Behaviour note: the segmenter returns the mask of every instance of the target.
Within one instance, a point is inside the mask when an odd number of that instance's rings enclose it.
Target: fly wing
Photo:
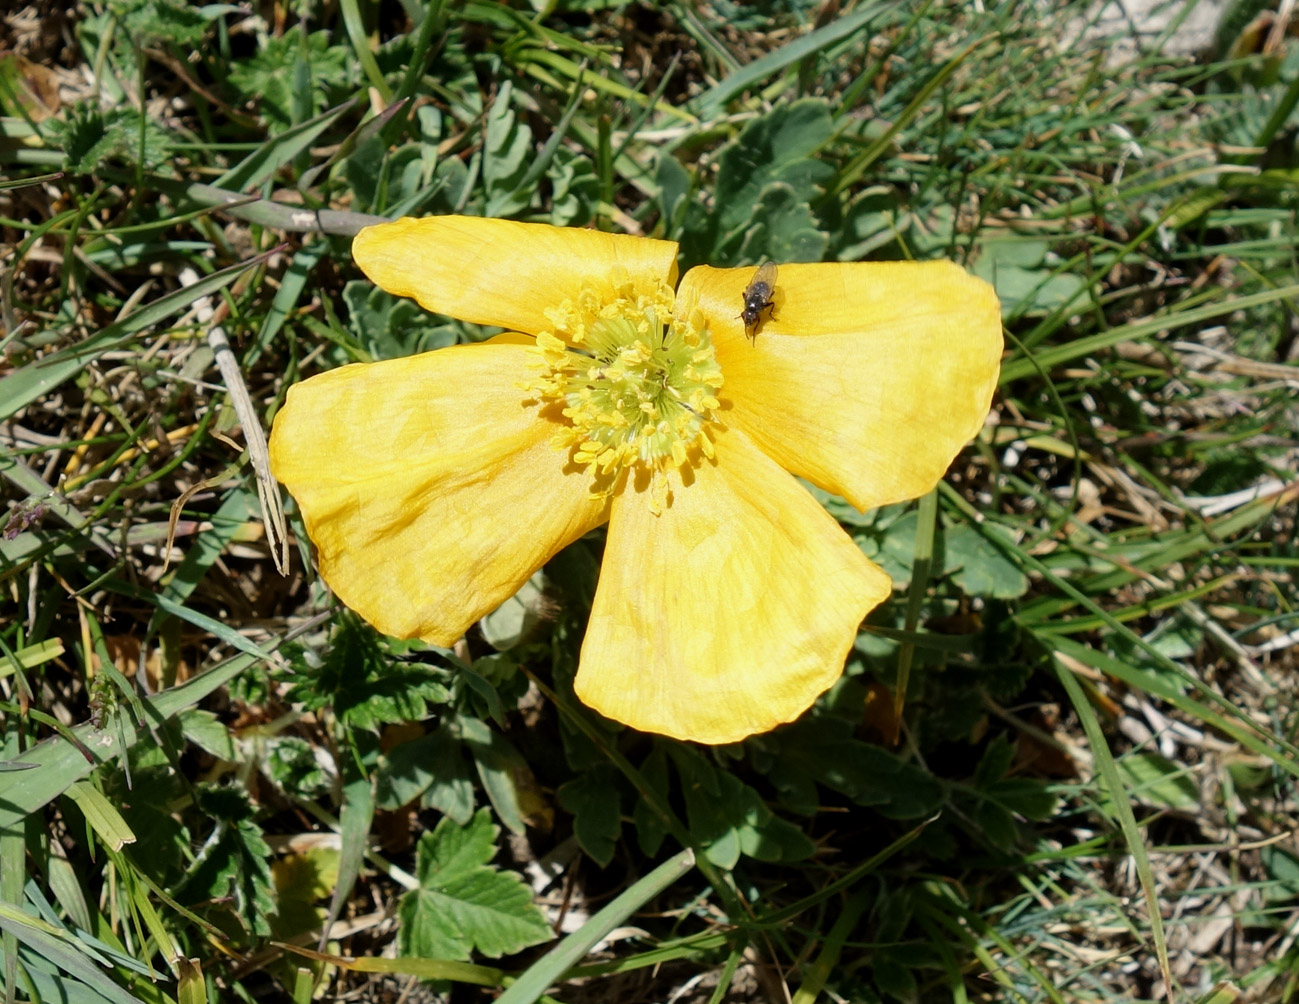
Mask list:
[[[760,284],[765,284],[769,292],[773,290],[776,282],[778,269],[776,263],[770,261],[766,261],[760,265],[752,280],[751,287]]]

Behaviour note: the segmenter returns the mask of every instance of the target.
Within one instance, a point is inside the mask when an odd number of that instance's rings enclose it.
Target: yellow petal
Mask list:
[[[796,718],[839,677],[862,618],[890,594],[891,583],[801,486],[738,432],[718,436],[715,464],[706,462],[693,472],[693,484],[674,483],[672,501],[657,518],[651,513],[649,491],[623,493],[614,500],[601,574],[574,684],[579,698],[602,714],[638,729],[706,743],[732,742]]]
[[[295,385],[275,421],[270,442],[271,468],[297,501],[318,556],[321,575],[342,601],[386,634],[450,645],[478,618],[496,608],[554,553],[607,518],[607,504],[589,501],[589,478],[563,473],[566,456],[548,443],[556,426],[523,403],[524,392],[515,387],[536,372],[536,356],[524,346],[500,343],[446,348],[412,357],[342,367]]]
[[[960,450],[983,426],[997,381],[1003,345],[1000,309],[993,287],[949,262],[905,263],[781,264],[775,289],[773,316],[764,318],[751,342],[737,316],[754,269],[693,268],[684,278],[677,303],[684,304],[694,292],[709,324],[725,378],[723,412],[726,422],[747,432],[762,449],[788,470],[844,497],[861,510],[922,495],[933,488]]]
[[[587,287],[608,300],[618,276],[631,280],[638,290],[650,292],[660,283],[676,284],[676,243],[582,229],[463,216],[438,216],[423,218],[405,218],[364,228],[353,240],[352,255],[369,278],[391,294],[413,297],[426,309],[474,323],[501,326],[532,334],[553,328],[544,313]]]

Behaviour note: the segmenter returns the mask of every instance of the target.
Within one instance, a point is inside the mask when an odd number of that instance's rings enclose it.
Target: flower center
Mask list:
[[[668,470],[698,463],[699,456],[713,457],[713,445],[709,433],[723,380],[703,318],[697,310],[685,311],[685,318],[673,319],[673,291],[663,283],[651,296],[639,292],[626,280],[615,283],[615,296],[601,299],[585,289],[575,302],[568,300],[546,314],[556,329],[567,337],[567,343],[550,331],[539,333],[536,346],[545,363],[545,372],[527,388],[545,401],[561,404],[563,415],[571,422],[552,440],[557,447],[571,452],[571,459],[593,477],[592,496],[604,497],[616,490],[627,473],[643,472],[652,482],[652,507],[657,514],[669,500]]]

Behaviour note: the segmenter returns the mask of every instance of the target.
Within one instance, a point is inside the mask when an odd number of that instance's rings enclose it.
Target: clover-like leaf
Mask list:
[[[474,949],[494,959],[549,939],[553,933],[532,900],[531,892],[518,875],[501,871],[488,864],[495,854],[499,828],[492,824],[488,810],[480,810],[465,828],[444,817],[432,833],[423,835],[417,849],[417,874],[420,886],[403,896],[400,907],[400,953],[430,959],[467,960]]]

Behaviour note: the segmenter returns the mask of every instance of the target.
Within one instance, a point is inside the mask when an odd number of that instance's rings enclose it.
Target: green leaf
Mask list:
[[[659,187],[659,202],[667,236],[677,233],[682,222],[677,217],[678,209],[683,203],[690,191],[691,185],[690,175],[670,153],[661,151],[657,160],[655,180]]]
[[[610,764],[601,764],[559,787],[557,794],[558,801],[563,808],[574,815],[574,834],[584,852],[602,867],[607,866],[612,859],[621,830],[621,804],[618,772]]]
[[[739,254],[740,259],[758,262],[766,260],[783,261],[819,261],[824,257],[828,242],[828,235],[820,229],[808,203],[788,183],[776,182],[764,187],[752,211],[753,224],[746,233]]]
[[[220,8],[192,4],[182,0],[121,0],[109,7],[119,21],[119,29],[132,44],[143,47],[157,42],[187,50],[200,45],[210,23],[221,14]]]
[[[349,727],[376,731],[381,725],[419,720],[430,715],[429,704],[442,705],[450,701],[451,694],[445,682],[450,677],[447,670],[427,663],[398,661],[384,652],[374,631],[349,617],[339,619],[332,646],[320,669],[313,670],[304,663],[288,695],[289,700],[303,703],[311,711],[331,704],[340,720]]]
[[[872,807],[889,818],[906,819],[929,815],[942,803],[944,793],[941,785],[932,775],[878,747],[851,738],[851,724],[844,720],[827,716],[785,727],[768,740],[779,743],[779,754],[774,756],[768,772],[769,777],[792,807],[808,812],[816,806],[814,782],[844,794],[859,804]]]
[[[377,806],[390,812],[415,800],[424,794],[437,777],[436,761],[438,748],[446,739],[445,730],[438,730],[395,746],[382,758],[375,775]]]
[[[993,846],[1001,850],[1009,850],[1014,846],[1016,839],[1016,825],[1013,815],[1002,806],[990,801],[979,803],[973,814],[974,821]]]
[[[327,792],[333,783],[332,773],[327,773],[317,759],[314,746],[303,738],[289,734],[266,738],[266,753],[263,766],[269,778],[287,795],[295,799],[309,800]]]
[[[1176,764],[1156,752],[1135,752],[1116,761],[1116,766],[1127,793],[1137,802],[1188,812],[1197,812],[1200,806],[1199,791],[1187,768]]]
[[[114,161],[140,165],[150,171],[167,162],[171,155],[170,137],[155,121],[132,108],[119,106],[106,111],[91,103],[84,103],[71,109],[63,118],[51,120],[48,125],[52,138],[64,149],[66,170],[72,173],[90,174],[106,162]]]
[[[67,790],[66,795],[75,801],[82,812],[88,825],[93,828],[105,845],[118,851],[126,844],[135,842],[137,838],[129,825],[119,812],[97,788],[87,781],[72,784]]]
[[[221,901],[230,898],[236,912],[253,935],[264,936],[271,934],[268,918],[275,910],[274,888],[270,869],[271,849],[264,839],[261,830],[251,818],[251,807],[244,792],[226,788],[206,788],[199,791],[198,806],[205,815],[216,818],[216,826],[179,886],[185,902]]]
[[[916,510],[911,510],[890,523],[874,550],[862,548],[891,578],[895,591],[908,589],[912,578],[915,555],[915,543],[918,520]]]
[[[944,532],[943,537],[944,573],[951,573],[952,581],[968,595],[1001,599],[1013,599],[1023,596],[1029,589],[1029,579],[997,546],[986,539],[984,534],[995,533],[1008,542],[1013,541],[1013,533],[1007,528],[993,524],[986,525],[981,532],[966,524],[961,524]]]
[[[475,805],[475,789],[469,764],[463,753],[462,744],[452,728],[444,727],[433,733],[437,738],[429,750],[428,768],[436,779],[425,796],[423,804],[442,812],[461,825],[466,825],[472,816]]]
[[[550,222],[558,226],[570,226],[587,224],[594,216],[599,193],[599,184],[592,161],[586,156],[566,147],[559,147],[546,174],[551,184],[551,199]]]
[[[331,33],[322,30],[305,35],[300,25],[293,24],[279,37],[263,36],[261,48],[250,56],[230,61],[227,85],[238,92],[244,102],[254,101],[273,134],[298,123],[293,111],[296,95],[294,81],[296,64],[304,60],[309,69],[310,84],[306,95],[309,99],[308,117],[347,95],[355,78],[354,65],[347,46],[330,44]]]
[[[668,831],[663,820],[643,796],[638,799],[633,811],[633,818],[638,846],[645,855],[652,857],[656,856]],[[642,780],[656,794],[660,804],[667,803],[669,779],[666,744],[657,741],[650,754],[641,764],[639,769]]]
[[[721,235],[726,235],[749,223],[765,189],[776,182],[787,186],[795,201],[807,202],[834,173],[830,165],[811,158],[832,136],[833,124],[826,104],[820,100],[805,99],[776,107],[768,114],[751,122],[736,140],[725,148],[721,156],[717,182],[717,199],[720,210],[719,223]]]
[[[192,709],[180,714],[179,719],[184,738],[189,742],[220,760],[233,761],[235,756],[234,745],[227,727],[213,712],[197,709]]]
[[[536,186],[521,186],[536,152],[532,133],[526,124],[518,123],[511,108],[512,86],[507,80],[502,86],[487,116],[483,154],[483,177],[488,196],[486,216],[494,217],[509,216],[529,206]]]
[[[399,940],[401,954],[428,958],[464,961],[474,949],[494,959],[550,939],[552,932],[539,910],[533,905],[531,892],[518,875],[500,871],[487,865],[496,852],[495,841],[500,830],[491,821],[488,810],[480,810],[465,828],[448,819],[441,820],[433,832],[422,836],[417,847],[417,874],[420,886],[403,896],[399,910],[402,923]]]
[[[1292,900],[1299,896],[1299,857],[1275,843],[1260,849],[1259,855],[1260,863],[1269,877],[1276,884],[1265,887],[1263,891],[1264,897],[1272,903]]]
[[[879,953],[872,963],[872,974],[879,990],[884,994],[901,1001],[912,1001],[918,999],[917,985],[911,970],[895,958],[886,953]]]
[[[359,343],[372,358],[379,359],[403,357],[455,344],[459,339],[459,329],[454,325],[440,321],[408,298],[398,298],[365,280],[355,280],[346,284],[342,295],[348,307],[348,327]]]
[[[728,772],[719,770],[699,754],[685,746],[673,746],[669,751],[681,776],[681,784],[691,834],[705,846],[709,860],[725,869],[733,868],[742,854],[759,860],[772,861],[799,860],[810,856],[816,849],[810,840],[791,824],[775,816],[753,789]]]
[[[474,760],[481,782],[499,818],[513,833],[522,834],[526,829],[524,816],[535,795],[536,784],[527,762],[514,746],[501,734],[491,729],[484,721],[461,715],[457,720],[460,733]]]
[[[1012,762],[1015,750],[1014,746],[1004,734],[998,734],[988,744],[972,778],[973,785],[979,788],[985,788],[1004,777]]]
[[[1054,814],[1059,798],[1055,793],[1051,792],[1044,781],[1030,777],[1002,778],[989,786],[985,792],[986,797],[1013,813],[1032,820],[1046,820]]]
[[[544,991],[563,977],[598,943],[616,927],[624,924],[646,904],[671,886],[695,865],[694,851],[687,849],[674,856],[637,881],[531,966],[498,1000],[498,1004],[530,1004],[543,998]]]
[[[377,803],[381,809],[394,810],[423,796],[422,804],[436,809],[465,826],[472,816],[475,803],[473,781],[464,752],[464,745],[453,728],[445,725],[436,730],[394,747],[382,760],[376,774]]]
[[[496,610],[481,619],[479,625],[485,639],[498,651],[508,650],[529,637],[546,616],[550,605],[544,593],[546,582],[544,572],[539,570]]]
[[[342,787],[342,802],[339,814],[341,848],[337,862],[337,874],[328,915],[322,927],[327,930],[341,914],[349,898],[364,861],[375,810],[374,784],[352,757],[344,760],[344,775]]]

